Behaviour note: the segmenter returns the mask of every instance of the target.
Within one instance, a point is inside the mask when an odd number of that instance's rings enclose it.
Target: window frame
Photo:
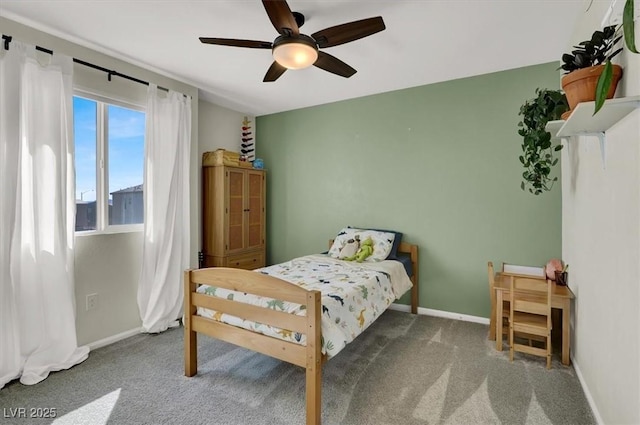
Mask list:
[[[109,190],[108,186],[109,174],[109,163],[108,146],[109,136],[108,132],[109,112],[109,105],[138,111],[147,114],[146,105],[113,97],[101,95],[84,89],[74,88],[72,96],[96,102],[96,160],[95,164],[96,182],[96,229],[90,230],[75,230],[75,236],[84,236],[100,234],[110,234],[140,232],[144,231],[144,222],[135,224],[108,224],[109,217],[108,204]],[[143,140],[145,153],[147,140],[145,124],[145,132]],[[75,132],[74,134],[74,164],[75,162]],[[144,170],[145,166],[143,162],[143,186],[144,184]]]

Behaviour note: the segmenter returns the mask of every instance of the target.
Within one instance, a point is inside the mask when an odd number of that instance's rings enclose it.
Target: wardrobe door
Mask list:
[[[226,244],[227,252],[237,252],[235,251],[246,249],[246,211],[247,207],[246,194],[247,175],[245,170],[231,168],[227,168],[225,173],[226,193],[225,206],[227,226],[227,239]]]
[[[247,238],[247,243],[246,247],[249,249],[254,249],[263,247],[265,242],[265,183],[264,172],[260,171],[255,171],[249,170],[247,173],[246,204]]]

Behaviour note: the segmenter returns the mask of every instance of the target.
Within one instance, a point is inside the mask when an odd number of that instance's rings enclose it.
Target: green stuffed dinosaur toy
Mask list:
[[[354,261],[361,262],[363,261],[372,254],[374,249],[373,245],[373,241],[370,236],[366,238],[362,243],[361,241],[360,247],[355,255],[343,259],[349,261]]]

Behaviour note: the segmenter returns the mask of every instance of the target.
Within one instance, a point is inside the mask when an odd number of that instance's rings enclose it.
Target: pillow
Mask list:
[[[403,233],[392,230],[376,229],[367,229],[369,230],[373,230],[375,231],[389,233],[393,233],[395,236],[392,247],[391,251],[387,257],[386,259],[397,259],[398,249],[402,239]]]
[[[389,255],[392,249],[395,238],[395,234],[390,232],[384,232],[375,230],[361,229],[347,227],[341,230],[336,237],[328,253],[329,257],[340,258],[340,250],[347,245],[349,240],[359,238],[362,242],[369,236],[373,241],[374,250],[371,255],[364,260],[368,262],[375,262],[385,260]]]

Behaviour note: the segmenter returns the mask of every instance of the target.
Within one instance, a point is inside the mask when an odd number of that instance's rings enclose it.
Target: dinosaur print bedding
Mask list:
[[[402,264],[397,261],[389,260],[373,263],[361,263],[339,260],[320,254],[316,254],[297,258],[287,262],[263,268],[256,271],[296,284],[308,290],[319,290],[322,294],[322,353],[331,358],[362,332],[384,312],[391,303],[411,288],[412,284]],[[304,335],[295,332],[241,319],[237,317],[207,309],[198,306],[198,315],[288,341],[304,345],[306,343]],[[305,314],[300,305],[282,301],[205,285],[201,285],[197,291],[205,294],[301,315]]]

